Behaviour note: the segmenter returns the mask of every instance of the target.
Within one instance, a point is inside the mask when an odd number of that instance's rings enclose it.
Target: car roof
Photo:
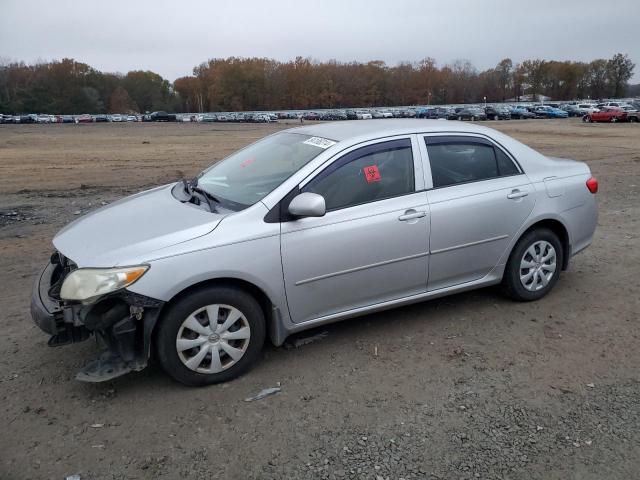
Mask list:
[[[441,132],[454,133],[474,133],[487,134],[492,129],[462,122],[424,119],[410,119],[380,119],[368,121],[357,120],[351,121],[331,122],[299,127],[287,130],[289,132],[326,138],[336,141],[340,141],[364,137],[377,138],[386,136],[403,135],[417,133],[437,133]]]

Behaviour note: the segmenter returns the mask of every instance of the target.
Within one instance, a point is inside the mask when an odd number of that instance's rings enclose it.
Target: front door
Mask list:
[[[415,137],[403,137],[390,140],[374,142],[351,150],[338,158],[301,187],[301,191],[317,193],[325,198],[327,212],[324,217],[300,219],[281,223],[281,253],[286,292],[291,318],[297,323],[408,296],[426,292],[428,265],[429,219],[426,193],[422,191],[423,181],[419,157],[414,155]]]

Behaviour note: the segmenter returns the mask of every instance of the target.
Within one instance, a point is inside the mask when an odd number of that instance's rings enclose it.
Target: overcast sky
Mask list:
[[[126,72],[133,69],[150,69],[171,80],[192,73],[193,67],[213,57],[256,56],[287,60],[300,56],[323,60],[358,61],[383,60],[390,64],[433,57],[442,65],[458,59],[467,59],[480,69],[492,68],[501,58],[510,57],[516,62],[529,58],[586,60],[609,57],[618,52],[627,53],[638,66],[633,81],[640,83],[640,0],[422,0],[147,0],[0,0],[0,58],[29,62],[70,57],[107,72]]]

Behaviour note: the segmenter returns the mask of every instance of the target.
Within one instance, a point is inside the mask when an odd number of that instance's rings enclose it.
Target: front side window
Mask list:
[[[336,142],[323,138],[291,133],[279,133],[268,137],[232,154],[203,172],[198,178],[198,186],[217,198],[223,205],[236,210],[255,204],[276,188],[297,171]]]
[[[410,193],[415,191],[414,167],[411,143],[410,139],[401,139],[371,145],[358,149],[347,154],[330,165],[303,188],[303,191],[320,194],[324,197],[327,210],[333,210],[366,203]]]
[[[515,175],[520,173],[519,169],[509,157],[500,149],[488,143],[462,139],[442,139],[425,137],[431,170],[434,188],[443,187],[458,184],[489,179],[504,176]]]

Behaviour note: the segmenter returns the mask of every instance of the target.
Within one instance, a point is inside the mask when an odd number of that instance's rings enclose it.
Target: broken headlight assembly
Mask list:
[[[131,285],[146,273],[149,268],[148,264],[139,266],[108,268],[81,268],[73,271],[65,278],[60,291],[60,298],[64,300],[82,301],[86,301],[96,297],[116,291]]]

